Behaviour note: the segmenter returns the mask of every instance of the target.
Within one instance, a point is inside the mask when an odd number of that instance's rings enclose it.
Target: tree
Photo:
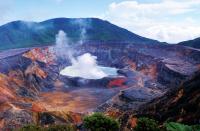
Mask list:
[[[115,120],[109,117],[104,115],[101,113],[95,113],[92,115],[88,116],[84,118],[83,125],[86,129],[88,129],[92,131],[118,131],[119,129],[119,123]]]
[[[137,125],[134,129],[134,131],[160,131],[159,127],[158,122],[152,119],[146,118],[147,117],[142,117],[138,119]]]

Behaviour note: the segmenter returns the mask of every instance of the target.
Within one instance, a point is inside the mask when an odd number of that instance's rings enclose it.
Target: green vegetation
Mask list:
[[[167,123],[164,125],[167,131],[200,131],[200,125],[198,125],[190,126],[178,123],[172,122],[168,122],[170,123]]]
[[[94,113],[93,115],[85,117],[84,120],[83,124],[85,128],[90,130],[93,131],[118,131],[119,129],[119,123],[115,120],[102,114],[103,113]]]
[[[52,125],[48,127],[42,127],[35,125],[27,125],[18,130],[21,131],[76,131],[76,128],[74,126],[70,125]]]
[[[17,21],[6,24],[7,25],[0,26],[0,51],[3,50],[7,49],[20,48],[40,46],[46,46],[51,45],[55,43],[55,35],[59,32],[57,31],[61,30],[65,31],[69,39],[73,42],[77,42],[82,39],[86,40],[97,41],[126,41],[133,42],[152,43],[156,43],[157,41],[141,37],[135,34],[124,29],[102,20],[93,18],[79,19],[78,19],[56,18],[58,19],[53,19],[38,23],[32,22]],[[82,38],[82,34],[83,30],[85,33],[86,38]]]
[[[137,122],[137,126],[132,130],[135,131],[200,131],[200,125],[195,125],[191,126],[182,124],[181,123],[171,122],[167,122],[162,126],[160,126],[156,120],[144,117],[140,117]],[[84,118],[83,125],[84,128],[89,130],[90,131],[118,131],[119,129],[119,123],[115,120],[101,113],[94,113],[93,115],[87,116]],[[73,125],[67,124],[69,125],[51,125],[48,127],[43,127],[30,124],[32,125],[27,125],[23,127],[16,131],[76,131],[76,127]]]
[[[70,125],[53,125],[49,127],[48,127],[46,131],[76,131],[75,127]]]
[[[21,131],[44,131],[40,126],[34,125],[30,124],[32,125],[27,125],[23,127],[20,129],[18,130]]]
[[[91,131],[118,131],[119,129],[119,123],[115,120],[107,116],[106,116],[101,113],[94,113],[93,115],[87,116],[84,119],[83,123],[83,127]],[[27,125],[19,129],[18,131],[76,131],[76,127],[68,124],[69,125],[51,125],[48,127],[42,127],[35,125]]]
[[[157,121],[155,120],[144,117],[142,117],[138,119],[137,126],[132,130],[135,131],[200,131],[200,125],[196,125],[190,126],[179,123],[173,122],[167,122],[162,126],[164,127],[160,127]]]
[[[134,131],[160,131],[159,127],[158,122],[152,119],[146,118],[147,117],[142,117],[138,119],[137,125],[134,129]]]

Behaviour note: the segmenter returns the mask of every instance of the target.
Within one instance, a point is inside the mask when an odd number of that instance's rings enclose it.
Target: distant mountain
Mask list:
[[[152,43],[160,43],[157,41],[142,37],[108,22],[109,21],[104,21],[100,19],[94,18],[81,18],[77,19],[63,18],[54,18],[56,19],[52,19],[41,22],[33,22],[17,21],[11,22],[2,26],[0,26],[0,50],[15,48],[19,48],[37,46],[41,46],[50,45],[55,43],[55,35],[59,32],[57,31],[62,30],[66,32],[68,37],[72,40],[77,41],[81,39],[79,38],[84,38],[84,40],[99,41],[111,41],[124,42],[143,43],[147,44]],[[86,37],[83,36],[85,35]]]
[[[197,38],[193,40],[186,41],[178,43],[181,45],[187,46],[195,48],[200,48],[200,37],[198,38]]]

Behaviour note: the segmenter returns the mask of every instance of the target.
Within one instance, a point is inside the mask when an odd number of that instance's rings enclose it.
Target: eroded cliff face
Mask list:
[[[38,64],[27,59],[22,57],[19,55],[20,56],[16,56],[9,58],[8,58],[1,60],[2,64],[1,66],[0,85],[1,90],[0,93],[1,98],[0,105],[1,112],[0,114],[1,124],[1,128],[10,130],[11,129],[21,126],[22,124],[29,123],[33,122],[32,113],[31,111],[33,107],[32,105],[35,99],[39,98],[38,97],[39,92],[44,88],[39,84],[43,83],[38,81],[45,79],[46,75],[44,71],[42,70]]]
[[[9,51],[9,57],[5,52],[1,52],[0,67],[0,129],[10,129],[18,127],[28,123],[37,123],[42,125],[56,123],[69,123],[80,124],[82,119],[83,115],[93,111],[100,111],[105,113],[114,117],[118,117],[128,110],[136,110],[145,103],[157,97],[159,97],[169,90],[174,89],[183,81],[193,74],[195,71],[199,70],[200,61],[199,57],[200,53],[194,50],[188,49],[184,47],[180,47],[165,45],[151,45],[120,43],[102,43],[89,42],[81,45],[74,45],[75,56],[78,56],[84,53],[88,52],[98,57],[97,58],[98,64],[105,66],[109,66],[118,68],[119,77],[108,77],[96,80],[69,77],[60,75],[59,71],[70,64],[69,60],[55,55],[52,49],[55,47],[41,47],[29,49],[24,49]]]
[[[170,90],[163,96],[156,98],[153,100],[140,106],[138,110],[136,111],[128,111],[118,117],[122,120],[123,120],[122,125],[122,130],[126,129],[127,130],[134,128],[136,126],[137,120],[140,117],[147,117],[152,118],[157,120],[161,123],[168,121],[178,122],[183,123],[189,125],[199,124],[200,122],[200,92],[199,86],[200,84],[200,72],[198,71],[191,76],[177,88]]]
[[[199,87],[200,83],[200,73],[198,72],[197,72],[186,81],[177,88],[170,91],[164,96],[149,103],[143,109],[139,114],[153,115],[161,121],[164,121],[168,119],[168,120],[181,122],[189,124],[199,124],[200,116],[200,91]]]

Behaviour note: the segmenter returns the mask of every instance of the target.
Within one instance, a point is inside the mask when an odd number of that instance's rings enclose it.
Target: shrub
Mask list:
[[[118,131],[119,129],[119,123],[115,120],[109,117],[104,115],[101,113],[94,113],[93,115],[85,117],[84,119],[83,126],[87,129],[91,130],[92,131]]]
[[[198,125],[190,126],[178,123],[172,122],[168,122],[170,123],[165,123],[165,125],[164,125],[167,131],[200,131],[200,125]]]
[[[44,131],[40,126],[34,125],[27,125],[19,129],[19,131]]]
[[[146,118],[147,117],[142,117],[138,119],[137,125],[134,129],[134,131],[159,131],[160,130],[159,127],[158,122],[152,119]]]
[[[192,127],[193,131],[200,131],[200,125],[193,125]]]
[[[53,125],[49,126],[46,130],[47,131],[76,131],[75,127],[71,125]]]
[[[33,125],[27,125],[23,127],[18,130],[19,131],[76,131],[76,128],[74,126],[70,125],[50,125],[49,127],[45,127],[43,128],[39,126]]]

